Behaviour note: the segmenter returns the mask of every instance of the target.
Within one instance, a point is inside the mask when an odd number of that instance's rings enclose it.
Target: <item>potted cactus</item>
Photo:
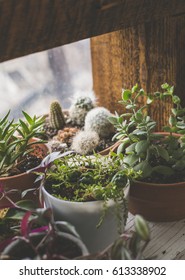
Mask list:
[[[78,133],[77,134],[73,139],[71,149],[81,154],[89,154],[96,150],[99,154],[104,155],[109,154],[110,150],[114,151],[114,147],[112,143],[112,141],[110,145],[108,141],[108,147],[106,148],[101,149],[101,143],[100,145],[102,138],[106,142],[107,139],[111,139],[115,131],[114,126],[109,122],[109,118],[114,115],[112,115],[109,110],[103,107],[98,107],[94,108],[88,112],[85,118],[84,129]],[[97,149],[98,145],[100,148]]]
[[[174,87],[167,84],[162,84],[162,92],[156,92],[152,94],[147,94],[136,85],[130,90],[123,90],[121,103],[123,104],[128,112],[110,119],[117,129],[116,138],[123,138],[117,152],[124,154],[124,162],[135,170],[141,172],[141,178],[131,184],[129,196],[129,209],[131,213],[143,215],[147,219],[153,221],[172,221],[185,218],[185,206],[184,202],[185,190],[185,135],[185,109],[181,105],[180,98],[174,94]],[[166,98],[170,98],[172,102],[173,106],[169,120],[169,125],[164,127],[162,132],[155,132],[156,123],[149,115],[151,102],[165,102]],[[141,97],[145,97],[146,104],[140,108],[138,102]]]
[[[19,119],[17,123],[13,120],[9,121],[9,117],[10,111],[4,117],[0,119],[0,208],[12,206],[8,199],[9,195],[14,202],[21,198],[21,193],[26,190],[34,188],[35,174],[27,174],[26,171],[38,165],[41,161],[48,153],[48,149],[44,142],[38,138],[42,133],[42,126],[44,122],[44,118],[37,118],[35,115],[33,118],[23,111],[23,114],[26,120]],[[30,193],[26,195],[32,199],[34,196]]]
[[[85,122],[85,118],[88,112],[94,108],[95,107],[95,103],[94,101],[91,97],[84,95],[78,95],[74,100],[70,108],[69,109],[69,115],[70,121],[75,125],[79,125],[77,126],[83,127]]]
[[[114,143],[112,141],[112,137],[115,131],[113,125],[107,119],[112,116],[109,110],[103,107],[96,107],[93,101],[90,97],[84,96],[82,95],[75,99],[68,111],[62,111],[61,105],[57,101],[53,101],[50,105],[50,112],[47,118],[47,123],[45,126],[45,132],[48,137],[50,146],[53,151],[57,151],[58,150],[63,152],[72,149],[77,152],[84,155],[91,154],[95,151],[102,154],[107,154],[110,150],[110,148]],[[113,150],[114,147],[111,148]]]
[[[116,238],[123,230],[127,217],[127,208],[126,193],[131,180],[137,176],[137,172],[122,165],[122,158],[112,153],[112,157],[108,156],[103,157],[97,153],[92,156],[82,156],[73,152],[67,152],[62,154],[55,152],[47,156],[40,165],[34,170],[42,174],[42,179],[41,188],[44,200],[46,206],[52,208],[56,220],[65,220],[73,224],[90,252],[95,252],[104,248]]]

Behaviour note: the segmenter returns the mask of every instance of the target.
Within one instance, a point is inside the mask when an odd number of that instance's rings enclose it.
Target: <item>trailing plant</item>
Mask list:
[[[65,120],[60,103],[57,101],[53,101],[50,105],[49,124],[50,122],[51,127],[58,130],[63,128],[65,125]]]
[[[0,119],[0,176],[10,176],[8,175],[19,173],[18,169],[20,164],[22,164],[28,154],[32,152],[32,148],[34,144],[42,143],[44,141],[32,139],[42,136],[42,129],[44,121],[44,117],[38,117],[34,116],[33,118],[25,112],[22,112],[25,120],[20,119],[16,122],[13,120],[10,121],[9,118],[10,110],[4,117]]]
[[[127,89],[122,91],[122,98],[120,102],[125,108],[126,112],[120,115],[114,116],[108,119],[114,125],[118,132],[114,135],[114,139],[120,139],[121,143],[118,148],[117,154],[124,153],[124,162],[130,166],[136,171],[142,170],[142,177],[144,181],[161,182],[175,182],[180,180],[185,181],[185,135],[185,108],[182,107],[180,98],[174,94],[174,87],[169,85],[166,83],[161,86],[162,90],[161,92],[155,92],[151,94],[147,94],[144,90],[139,88],[137,84],[130,90]],[[171,99],[173,106],[169,119],[169,124],[162,129],[167,134],[155,133],[156,123],[149,115],[150,109],[150,105],[155,102],[166,102],[166,98]],[[144,105],[140,106],[140,98],[146,101]]]
[[[109,121],[109,117],[113,116],[112,115],[111,112],[107,109],[103,107],[97,107],[88,112],[88,113],[85,119],[85,123],[84,127],[85,131],[93,131],[97,132],[100,138],[104,138],[108,137],[114,133],[114,126]]]
[[[98,154],[94,154],[93,156],[83,156],[70,152],[61,154],[56,152],[48,155],[38,167],[34,169],[37,172],[41,172],[42,184],[48,192],[59,199],[80,202],[94,201],[101,200],[104,202],[104,208],[98,227],[102,222],[107,209],[107,202],[111,199],[115,201],[117,210],[116,212],[118,220],[118,227],[120,231],[120,225],[125,224],[127,217],[127,202],[125,198],[124,190],[129,184],[132,179],[139,176],[140,172],[135,172],[132,168],[128,168],[127,165],[123,164],[123,158],[114,153],[103,157]],[[119,212],[123,213],[123,216],[120,216]],[[119,210],[123,209],[123,211]]]

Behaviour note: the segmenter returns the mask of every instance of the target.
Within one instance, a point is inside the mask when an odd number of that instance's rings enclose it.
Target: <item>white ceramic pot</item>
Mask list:
[[[102,250],[112,243],[118,236],[118,227],[116,213],[116,206],[114,201],[110,200],[108,203],[108,208],[105,216],[101,226],[97,228],[103,209],[103,201],[81,202],[74,202],[66,201],[56,198],[49,194],[42,186],[42,191],[45,204],[46,208],[52,208],[54,215],[55,220],[64,220],[69,222],[74,225],[77,231],[81,237],[83,241],[87,247],[90,253],[94,253]],[[124,228],[123,224],[122,226],[123,230]],[[120,214],[123,215],[123,213]]]

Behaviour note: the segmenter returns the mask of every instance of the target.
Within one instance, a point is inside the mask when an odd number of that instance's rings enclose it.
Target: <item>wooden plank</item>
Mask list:
[[[185,0],[94,0],[31,0],[27,1],[23,0],[0,0],[0,61],[6,60],[32,53],[52,48],[72,42],[106,33],[147,21],[155,20],[165,16],[174,15],[185,13]]]
[[[113,112],[123,113],[124,107],[117,102],[121,97],[121,92],[122,88],[130,88],[137,83],[148,92],[154,92],[161,89],[161,84],[167,82],[172,85],[175,85],[175,92],[182,100],[184,106],[185,104],[184,94],[185,82],[185,51],[185,14],[180,16],[171,18],[167,17],[159,20],[141,24],[118,31],[91,38],[92,63],[94,90],[97,96],[98,104],[105,107]],[[164,126],[168,124],[169,116],[171,112],[171,103],[169,98],[166,102],[159,102],[152,105],[150,113],[151,116],[157,123],[156,131],[160,131]]]
[[[148,224],[150,228],[151,236],[151,240],[148,245],[144,253],[145,258],[148,258],[160,260],[185,259],[185,221],[184,219],[179,221],[173,222],[156,223],[148,222]],[[134,216],[130,213],[128,219],[127,223],[126,228],[128,231],[134,229]]]

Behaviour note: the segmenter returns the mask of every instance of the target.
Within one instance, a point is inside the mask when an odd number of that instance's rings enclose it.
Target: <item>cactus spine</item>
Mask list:
[[[53,101],[50,105],[50,111],[49,118],[50,126],[53,128],[58,129],[56,130],[62,129],[65,125],[65,119],[63,114],[62,109],[59,102],[57,101]]]
[[[92,131],[87,131],[89,132],[84,131],[80,131],[80,132],[75,135],[77,136],[74,136],[71,147],[74,151],[82,155],[86,155],[91,153],[95,150],[98,145],[100,140],[98,135],[96,132]]]
[[[69,116],[71,120],[71,121],[74,125],[78,125],[82,127],[84,124],[85,118],[87,114],[90,110],[94,108],[94,106],[93,102],[91,98],[87,96],[79,96],[74,102],[71,106],[69,110]]]
[[[113,124],[110,123],[109,118],[110,117],[112,116],[111,112],[107,109],[103,107],[97,107],[88,112],[85,119],[85,124],[84,129],[85,131],[89,131],[89,130],[97,132],[100,138],[106,138],[110,136],[114,131],[114,127]]]

